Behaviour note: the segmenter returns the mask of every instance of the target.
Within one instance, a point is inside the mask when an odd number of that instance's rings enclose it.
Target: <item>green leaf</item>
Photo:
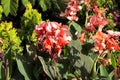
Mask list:
[[[112,79],[114,75],[114,72],[112,71],[113,72],[109,73],[109,80],[113,80]]]
[[[42,8],[43,11],[47,11],[46,10],[51,8],[51,1],[49,0],[40,0],[39,3],[39,4]]]
[[[50,66],[51,65],[46,63],[48,62],[45,62],[44,58],[40,56],[38,56],[39,59],[42,65],[42,67],[45,72],[51,79],[51,80],[55,79],[53,78],[54,74],[54,69]]]
[[[116,60],[114,54],[112,54],[111,59],[112,65],[115,69],[116,67]]]
[[[22,0],[22,4],[25,6],[29,1],[27,0]]]
[[[72,27],[76,28],[75,29],[78,33],[78,38],[80,35],[82,30],[81,26],[77,23],[73,21],[69,23],[71,24],[68,26]]]
[[[1,5],[0,4],[0,21],[2,17],[3,9]]]
[[[32,70],[31,72],[32,68],[31,66],[33,65],[29,64],[29,62],[28,62],[21,56],[17,55],[16,57],[18,58],[16,58],[17,64],[18,69],[23,76],[24,76],[25,80],[32,80],[33,76],[32,78],[33,75],[31,74]]]
[[[104,66],[105,65],[100,65],[100,75],[103,76],[108,77],[108,73]]]
[[[2,75],[2,62],[0,62],[0,80],[1,80],[2,76],[1,73]]]
[[[9,13],[13,14],[11,15],[16,15],[16,14],[18,7],[18,0],[1,0],[2,6],[3,6],[3,10],[6,16],[8,16]]]
[[[89,53],[85,53],[83,50],[83,44],[78,41],[80,40],[72,40],[68,46],[69,49],[68,52],[69,53],[68,56],[70,60],[71,66],[72,66],[76,69],[80,69],[81,73],[81,75],[84,75],[81,77],[88,77],[88,76],[91,72],[93,65],[94,62],[90,56],[84,55]],[[88,48],[87,50],[89,50]]]

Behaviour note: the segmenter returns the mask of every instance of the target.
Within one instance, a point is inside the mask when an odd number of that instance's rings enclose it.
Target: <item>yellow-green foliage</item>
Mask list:
[[[23,16],[24,17],[27,19],[23,19],[25,23],[25,26],[29,25],[27,24],[29,23],[27,22],[33,21],[30,23],[29,24],[34,24],[32,25],[39,24],[42,20],[41,15],[36,9],[32,9],[32,5],[29,3],[27,4],[26,5],[26,10]]]
[[[26,38],[24,39],[29,41],[31,38],[35,25],[40,24],[42,20],[41,15],[36,9],[33,9],[31,4],[29,3],[27,3],[25,7],[26,7],[25,13],[24,14],[21,18],[21,24],[22,30],[22,34],[23,34],[25,35],[21,37],[23,38],[21,39]]]
[[[4,52],[7,53],[5,52],[9,49],[11,49],[11,52],[14,53],[18,53],[22,51],[22,48],[20,47],[21,41],[19,37],[17,35],[16,29],[14,28],[12,28],[12,22],[4,22],[0,23],[0,37],[3,41],[3,44],[1,46]]]

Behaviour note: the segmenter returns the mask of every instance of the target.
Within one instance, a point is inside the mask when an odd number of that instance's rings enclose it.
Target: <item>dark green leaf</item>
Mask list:
[[[51,1],[49,0],[40,0],[39,3],[42,8],[43,11],[47,11],[46,10],[51,8]]]
[[[16,58],[18,70],[20,71],[20,73],[24,76],[25,80],[32,80],[33,76],[32,72],[33,68],[32,70],[32,66],[28,61],[24,60],[26,59],[21,56],[17,55],[16,57],[18,58]]]
[[[51,79],[51,80],[55,79],[53,78],[54,74],[54,69],[50,66],[51,65],[46,63],[48,62],[45,62],[44,58],[40,56],[38,56],[39,59],[42,65],[43,69],[45,72]]]
[[[2,76],[1,73],[2,75],[2,69],[1,71],[2,67],[2,62],[0,62],[0,80],[1,80]]]
[[[79,40],[72,40],[68,46],[69,48],[68,54],[69,53],[68,57],[69,57],[71,64],[71,66],[75,67],[76,69],[80,69],[81,73],[81,75],[85,75],[83,76],[81,77],[87,77],[91,72],[93,65],[94,62],[90,56],[84,55],[88,53],[85,53],[83,50],[82,52],[83,44],[80,43]],[[87,50],[89,50],[88,48]]]
[[[81,26],[77,23],[73,21],[70,23],[70,27],[74,27],[75,29],[78,33],[78,38],[80,35],[82,30]]]

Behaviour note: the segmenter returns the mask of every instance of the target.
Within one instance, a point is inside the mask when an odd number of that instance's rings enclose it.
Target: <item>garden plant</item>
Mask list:
[[[0,0],[0,80],[119,80],[120,78],[120,18],[120,5],[119,7],[120,1],[118,0]]]

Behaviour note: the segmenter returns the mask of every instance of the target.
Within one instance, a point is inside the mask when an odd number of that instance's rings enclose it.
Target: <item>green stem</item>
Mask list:
[[[88,21],[88,13],[89,11],[87,9],[86,14],[85,26],[86,28]]]
[[[9,77],[9,71],[8,60],[6,60],[5,65],[5,80],[10,80]]]
[[[96,77],[97,73],[96,65],[97,65],[98,60],[100,56],[100,53],[96,58],[94,62],[93,67],[92,75],[93,79]]]
[[[6,72],[6,80],[9,80],[9,67],[7,67]]]
[[[54,60],[53,64],[54,74],[54,78],[56,79],[57,78],[56,69],[56,62]]]

